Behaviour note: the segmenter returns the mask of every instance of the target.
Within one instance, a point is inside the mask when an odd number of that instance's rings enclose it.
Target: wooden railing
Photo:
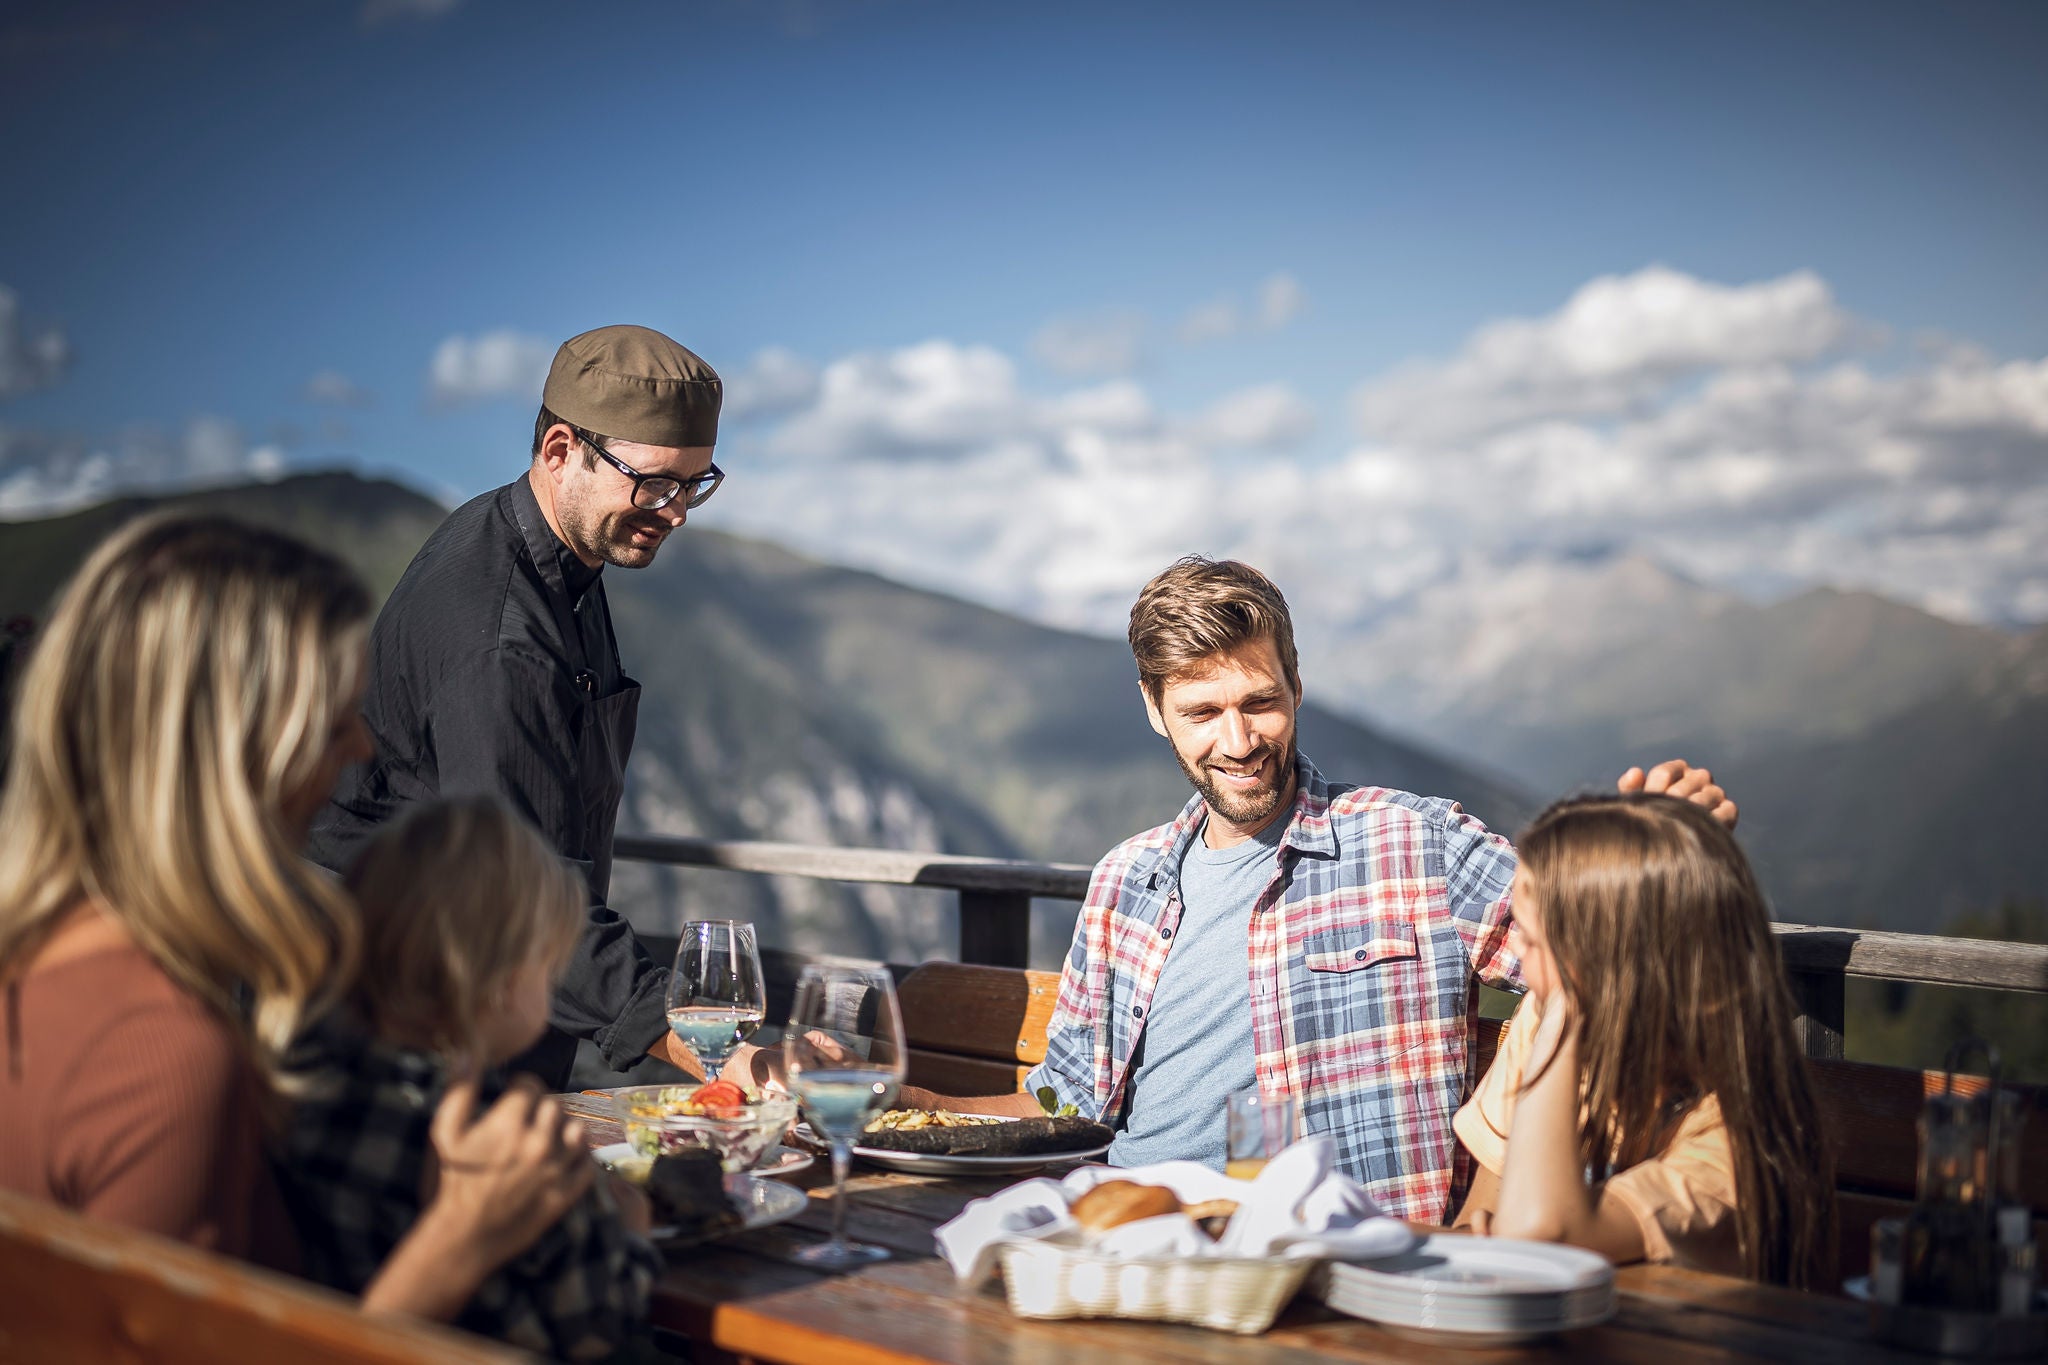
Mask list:
[[[1031,899],[1035,897],[1075,901],[1086,899],[1090,868],[1071,864],[1043,864],[906,851],[670,837],[622,836],[617,841],[616,856],[672,865],[950,890],[959,896],[960,962],[1022,968],[1028,964]],[[1788,924],[1774,926],[1800,1009],[1798,1026],[1805,1051],[1814,1058],[1839,1059],[1844,1056],[1845,980],[1850,976],[1914,983],[2048,993],[2048,946],[1973,939]]]

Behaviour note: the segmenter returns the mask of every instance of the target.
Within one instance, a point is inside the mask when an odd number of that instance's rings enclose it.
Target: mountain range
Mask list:
[[[693,526],[672,537],[651,569],[607,572],[607,588],[626,666],[644,688],[621,828],[643,832],[903,848],[1090,863],[1120,838],[1173,817],[1190,793],[1167,747],[1148,727],[1127,648],[1122,642],[1055,630],[952,598],[806,559],[771,545]],[[396,483],[325,473],[164,499],[133,498],[42,522],[0,523],[0,615],[41,614],[51,593],[98,538],[127,518],[157,505],[218,510],[299,533],[349,559],[381,595],[446,509]],[[912,960],[951,950],[957,935],[950,894],[620,864],[612,900],[646,930],[671,930],[682,918],[717,913],[754,918],[776,944]],[[1514,786],[1310,704],[1299,719],[1302,747],[1333,777],[1457,797],[1488,823],[1510,831],[1533,811],[1531,798]],[[1033,959],[1054,964],[1067,943],[1074,906],[1045,903],[1034,926]]]
[[[1708,763],[1745,809],[1741,832],[1783,919],[1931,932],[1963,914],[2048,895],[2048,630],[2021,636],[1951,621],[1866,593],[1817,590],[1762,607],[1692,581],[1640,556],[1526,565],[1482,591],[1449,584],[1341,637],[1303,642],[1310,703],[1301,714],[1301,746],[1331,777],[1456,797],[1493,826],[1511,832],[1549,795],[1604,787],[1628,764],[1677,755]],[[701,526],[686,528],[647,571],[606,576],[624,658],[645,689],[621,829],[1091,862],[1119,838],[1172,817],[1189,791],[1168,750],[1147,725],[1124,642],[1056,629]],[[293,531],[343,554],[382,596],[447,509],[402,485],[332,472],[161,498],[128,498],[46,521],[0,523],[0,617],[37,614],[92,543],[121,521],[156,506],[210,508]],[[620,864],[614,899],[650,931],[697,913],[745,914],[787,945],[913,959],[947,951],[955,940],[947,894]],[[1041,905],[1033,957],[1056,960],[1073,907]]]
[[[2048,897],[2048,766],[2048,630],[2022,635],[1949,620],[1873,594],[1820,588],[1763,606],[1693,582],[1640,555],[1524,563],[1479,583],[1451,581],[1421,592],[1398,610],[1318,644],[1325,696],[1414,740],[1486,765],[1541,794],[1603,785],[1627,765],[1675,755],[1708,765],[1743,807],[1742,835],[1784,920],[1920,931],[1938,929],[1963,912]]]

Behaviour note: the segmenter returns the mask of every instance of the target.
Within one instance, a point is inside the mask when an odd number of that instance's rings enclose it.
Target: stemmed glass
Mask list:
[[[707,1080],[717,1079],[722,1064],[761,1026],[766,1006],[766,989],[753,924],[726,920],[690,921],[683,926],[666,999],[667,1019],[672,1032],[691,1049],[705,1069]]]
[[[887,1257],[886,1249],[844,1239],[845,1191],[853,1141],[874,1115],[887,1109],[903,1081],[905,1052],[901,1017],[891,975],[886,968],[841,964],[815,964],[805,967],[795,987],[790,1021],[784,1037],[784,1061],[788,1087],[801,1103],[814,1129],[829,1140],[835,1184],[831,1241],[796,1251],[796,1259],[819,1268],[840,1269]]]

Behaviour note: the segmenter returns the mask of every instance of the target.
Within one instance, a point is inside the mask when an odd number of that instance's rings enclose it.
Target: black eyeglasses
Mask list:
[[[664,508],[682,494],[685,508],[695,509],[710,498],[725,476],[714,462],[704,473],[683,480],[672,476],[640,473],[594,442],[588,440],[587,445],[612,466],[633,481],[632,501],[636,507],[650,511]]]

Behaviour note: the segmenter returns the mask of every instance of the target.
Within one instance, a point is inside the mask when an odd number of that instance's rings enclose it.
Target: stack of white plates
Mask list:
[[[1602,1256],[1577,1248],[1505,1239],[1436,1234],[1403,1255],[1363,1263],[1330,1265],[1323,1283],[1323,1298],[1331,1308],[1402,1331],[1452,1335],[1473,1345],[1521,1340],[1602,1323],[1615,1312],[1614,1271]]]

